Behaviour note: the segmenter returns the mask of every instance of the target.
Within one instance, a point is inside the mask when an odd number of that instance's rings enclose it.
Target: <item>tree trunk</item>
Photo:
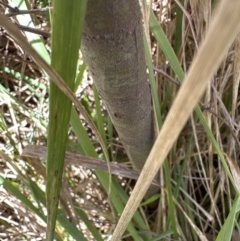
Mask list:
[[[85,61],[93,78],[99,94],[102,98],[115,127],[134,168],[140,172],[144,164],[154,142],[154,133],[152,109],[150,88],[147,80],[146,65],[144,51],[142,17],[138,0],[100,0],[102,1],[89,0],[88,3],[82,40],[81,50]]]

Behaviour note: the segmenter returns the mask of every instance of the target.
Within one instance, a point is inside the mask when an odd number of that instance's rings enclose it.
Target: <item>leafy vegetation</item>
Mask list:
[[[55,1],[52,9],[52,1],[41,1],[37,2],[13,0],[0,2],[1,14],[0,18],[1,26],[0,45],[1,49],[0,80],[0,161],[1,165],[0,180],[1,195],[0,240],[111,240],[116,240],[116,233],[122,236],[121,240],[215,240],[240,240],[239,213],[239,162],[240,152],[239,131],[240,37],[236,36],[239,30],[238,24],[229,24],[240,11],[240,5],[237,0],[231,2],[232,11],[225,7],[226,16],[231,13],[229,18],[222,17],[220,27],[210,39],[213,42],[199,68],[196,62],[202,55],[201,43],[205,35],[210,37],[212,13],[217,9],[217,1],[163,1],[153,1],[150,7],[146,1],[141,2],[144,24],[144,47],[153,103],[156,134],[161,137],[172,115],[174,124],[180,123],[182,115],[187,120],[182,130],[167,131],[156,151],[158,162],[150,162],[142,172],[135,189],[136,180],[140,174],[131,168],[127,155],[105,107],[97,92],[90,74],[79,50],[87,1]],[[200,100],[192,98],[197,104],[191,115],[181,112],[187,107],[190,114],[189,102],[194,86],[187,91],[194,67],[199,70],[193,73],[202,79],[192,78],[209,85]],[[160,192],[145,200],[141,197],[151,183],[160,187]],[[134,208],[135,203],[137,209],[130,223],[121,215]],[[165,161],[160,169],[160,182],[153,181],[156,166],[162,164],[160,157]],[[163,157],[165,145],[171,138],[174,142],[167,156]],[[180,100],[178,93],[183,94],[185,102],[179,108]],[[150,160],[159,142],[158,138],[148,159]],[[210,78],[206,78],[207,68],[211,71]],[[195,96],[202,94],[199,87]],[[171,107],[177,108],[173,115]],[[223,37],[216,40],[218,33]],[[19,33],[19,27],[25,36]],[[31,32],[41,30],[37,34]]]

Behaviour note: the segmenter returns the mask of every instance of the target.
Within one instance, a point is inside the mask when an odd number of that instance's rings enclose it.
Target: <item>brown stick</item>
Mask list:
[[[82,166],[86,168],[99,170],[103,171],[108,172],[108,170],[107,163],[104,161],[99,159],[87,157],[83,155],[75,153],[66,152],[65,160],[65,164],[71,165]],[[21,157],[26,160],[29,158],[32,159],[36,159],[45,160],[47,155],[47,148],[44,146],[27,146],[23,151]],[[117,175],[128,178],[137,180],[140,174],[133,170],[132,170],[121,164],[111,162],[110,165],[112,174]]]

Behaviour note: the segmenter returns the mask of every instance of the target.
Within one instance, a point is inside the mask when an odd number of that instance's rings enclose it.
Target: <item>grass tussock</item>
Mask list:
[[[240,149],[240,71],[240,35],[237,35],[208,84],[204,93],[183,128],[160,169],[160,179],[158,184],[155,180],[151,184],[160,186],[160,192],[148,199],[142,201],[123,235],[121,240],[202,240],[230,240],[235,241],[240,239],[239,212],[240,173],[239,169]],[[45,240],[51,225],[46,213],[49,208],[45,193],[48,180],[46,168],[50,168],[46,147],[49,141],[48,131],[49,121],[49,84],[48,71],[43,69],[6,29],[0,28],[0,198],[0,240]],[[56,240],[110,240],[129,197],[140,174],[133,170],[105,107],[97,93],[80,52],[73,89],[79,103],[76,110],[71,107],[70,123],[67,128],[68,137],[65,146],[68,153],[65,159],[61,190],[54,234]],[[210,27],[213,14],[217,7],[218,1],[201,1],[167,0],[165,1],[152,1],[152,6],[142,5],[145,34],[145,49],[152,95],[156,128],[156,135],[160,132],[163,124],[175,100],[184,79],[193,62]],[[33,4],[29,1],[14,9],[21,2],[16,0],[10,7],[8,1],[1,1],[0,6],[1,14],[5,14],[14,25],[19,24],[28,41],[36,51],[46,62],[50,63],[52,15],[47,1]],[[32,28],[40,30],[40,35],[32,34]],[[24,13],[30,9],[36,9],[30,14]],[[54,57],[61,58],[61,51]],[[23,30],[23,25],[28,26],[27,31]],[[80,108],[85,110],[83,115]],[[157,19],[158,26],[154,25]]]

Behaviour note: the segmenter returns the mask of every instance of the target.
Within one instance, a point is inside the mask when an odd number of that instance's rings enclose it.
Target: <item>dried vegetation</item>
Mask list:
[[[25,147],[29,145],[46,145],[46,137],[48,118],[48,84],[43,72],[10,36],[5,30],[0,28],[0,130],[0,149],[1,153],[0,166],[0,175],[14,184],[17,189],[45,212],[45,208],[33,197],[34,192],[29,189],[26,184],[30,179],[44,188],[45,167],[43,163],[31,156],[20,158]],[[197,226],[208,240],[214,240],[228,215],[236,194],[208,137],[196,116],[192,115],[170,153],[168,157],[170,162],[172,183],[177,217],[176,222],[177,230],[181,237],[177,240],[206,240],[196,236]],[[236,183],[239,188],[240,134],[240,36],[238,36],[218,70],[215,74],[199,104],[214,135],[225,156]],[[176,53],[186,73],[210,23],[215,1],[205,0],[176,1],[165,0],[152,2],[152,7]],[[107,196],[100,186],[94,174],[88,168],[71,164],[67,166],[65,173],[61,201],[62,206],[70,220],[78,226],[89,240],[93,238],[76,210],[82,208],[100,231],[106,235],[112,232],[119,217],[115,215]],[[0,240],[44,240],[45,223],[36,215],[25,207],[20,199],[4,188],[0,186]],[[153,36],[150,36],[151,47],[155,70],[159,99],[161,103],[162,115],[164,119],[175,97],[180,85],[164,55],[158,46]],[[168,226],[168,207],[166,189],[162,187],[161,196],[157,210],[149,207],[143,207],[141,211],[146,221],[155,234],[164,232]],[[77,92],[78,96],[94,116],[94,100],[91,81],[86,72],[81,87]],[[110,140],[108,144],[112,153],[112,161],[127,159],[115,132],[114,139]],[[47,33],[48,22],[44,14],[34,13],[33,16],[36,26]],[[74,152],[80,152],[74,134],[70,129],[68,150]],[[122,185],[126,186],[126,193],[132,189],[134,182],[128,179],[121,179]],[[7,1],[0,1],[0,8],[2,14],[9,10]],[[232,240],[240,240],[237,228],[233,233]],[[58,225],[58,231],[69,240],[63,229]],[[182,22],[179,26],[178,14],[183,11]],[[49,50],[49,38],[44,36],[44,42]],[[161,186],[165,187],[164,175],[162,170]],[[95,141],[90,129],[86,124],[89,136]],[[15,16],[10,16],[8,20],[17,23]],[[36,1],[31,7],[35,10],[38,6]],[[120,171],[126,167],[119,164]],[[123,240],[133,240],[127,237]],[[106,117],[106,110],[102,107],[104,112]]]

